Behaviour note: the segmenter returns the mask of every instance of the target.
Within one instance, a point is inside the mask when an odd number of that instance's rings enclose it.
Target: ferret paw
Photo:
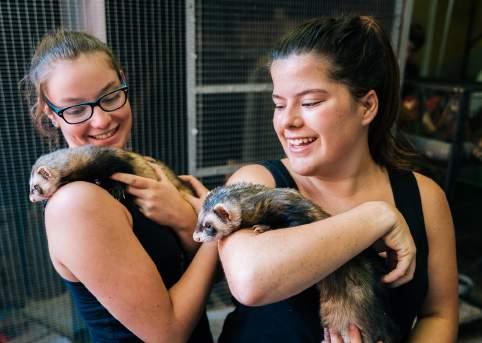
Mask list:
[[[270,230],[270,227],[266,225],[265,225],[258,224],[253,226],[253,229],[255,233],[262,233],[268,230]]]

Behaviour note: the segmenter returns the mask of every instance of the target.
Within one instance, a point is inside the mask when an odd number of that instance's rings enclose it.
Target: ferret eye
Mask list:
[[[33,187],[36,192],[38,192],[39,195],[43,195],[43,191],[41,187],[38,185],[34,185]]]
[[[206,234],[211,235],[215,235],[217,231],[212,225],[213,224],[207,223],[204,227]]]

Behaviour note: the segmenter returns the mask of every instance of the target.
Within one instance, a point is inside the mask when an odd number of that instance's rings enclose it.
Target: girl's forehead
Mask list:
[[[114,70],[114,65],[108,56],[102,52],[94,52],[90,53],[83,53],[73,58],[61,58],[50,60],[42,67],[37,70],[37,78],[39,81],[39,85],[43,88],[52,78],[60,78],[64,75],[71,78],[76,76],[76,74],[81,74],[87,71],[102,70],[107,70],[111,69]]]
[[[312,54],[298,55],[293,54],[287,57],[273,61],[271,65],[271,74],[275,89],[279,87],[284,88],[290,88],[298,84],[303,87],[311,87],[315,84],[323,83],[324,84],[335,83],[330,77],[331,73],[330,69],[331,65],[324,59]]]
[[[83,54],[73,59],[65,59],[59,60],[53,63],[47,76],[44,83],[44,90],[47,94],[45,95],[57,98],[62,95],[70,94],[74,97],[85,98],[89,98],[93,96],[97,96],[97,92],[108,84],[114,82],[118,81],[118,73],[113,67],[108,58],[104,53],[93,53],[91,54]]]
[[[283,74],[288,72],[295,73],[305,73],[313,75],[322,76],[329,75],[331,71],[332,65],[329,60],[329,59],[314,53],[297,54],[293,53],[283,58],[278,59],[273,61],[271,65],[271,73],[281,73]]]
[[[72,70],[81,70],[83,71],[91,69],[91,70],[98,69],[110,69],[114,70],[113,64],[109,58],[105,53],[101,52],[94,52],[92,53],[83,53],[73,58],[60,59],[55,61],[51,64],[51,68],[53,72],[64,72]]]

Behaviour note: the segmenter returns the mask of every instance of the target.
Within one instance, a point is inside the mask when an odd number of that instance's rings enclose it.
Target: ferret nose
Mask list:
[[[196,242],[200,242],[198,243],[202,242],[201,236],[201,232],[200,232],[197,230],[196,229],[193,233],[193,240]]]

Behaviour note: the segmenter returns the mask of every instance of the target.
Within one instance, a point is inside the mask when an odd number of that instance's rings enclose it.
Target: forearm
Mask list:
[[[194,211],[187,203],[183,203],[184,208],[178,210],[176,214],[177,218],[174,220],[178,223],[176,231],[181,243],[182,247],[188,254],[190,256],[194,255],[201,245],[193,240],[193,231],[195,226],[197,222],[197,217]]]
[[[200,317],[204,309],[206,300],[211,288],[212,281],[217,264],[218,258],[217,246],[215,242],[202,244],[188,268],[179,281],[174,286],[169,289],[169,294],[171,299],[172,307],[173,322],[179,335],[183,337],[182,341],[186,341],[190,336]]]
[[[261,305],[282,300],[298,293],[322,279],[372,244],[389,230],[394,223],[394,219],[386,204],[381,202],[367,202],[347,212],[313,223],[292,228],[270,231],[257,235],[249,231],[242,231],[220,242],[220,256],[231,291],[238,300],[249,305]]]
[[[458,321],[457,318],[450,318],[438,316],[429,316],[419,319],[412,333],[408,342],[412,343],[425,342],[431,342],[435,340],[441,343],[451,343],[456,342],[457,336]]]

